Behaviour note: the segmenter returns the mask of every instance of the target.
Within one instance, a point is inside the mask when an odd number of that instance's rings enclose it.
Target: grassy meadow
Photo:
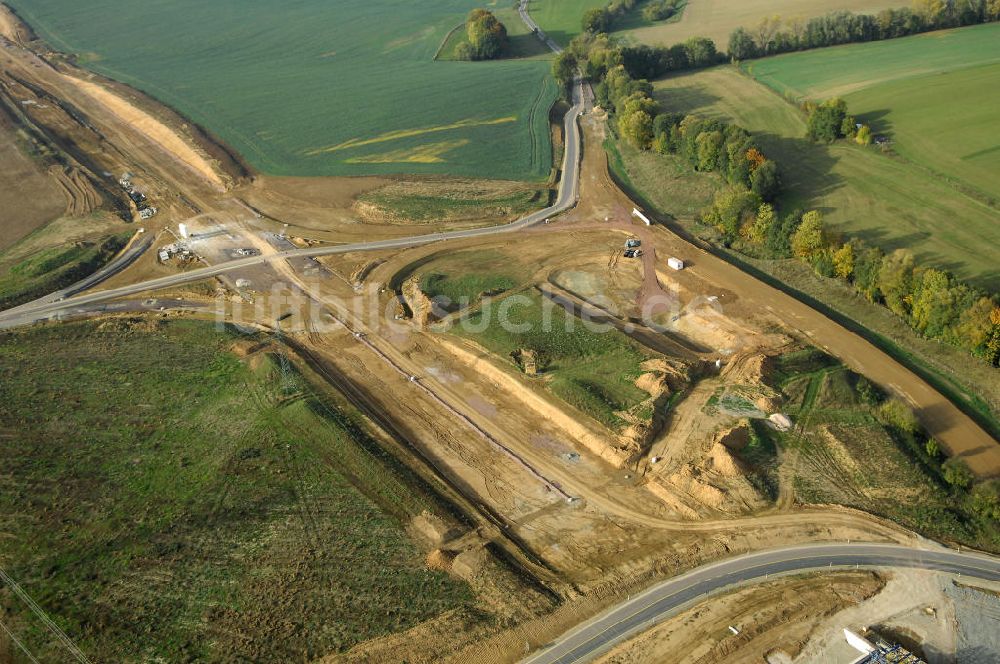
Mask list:
[[[781,433],[766,427],[759,427],[757,432],[773,440],[785,453],[795,454],[794,485],[796,497],[806,503],[847,505],[886,517],[927,536],[966,544],[993,551],[1000,549],[1000,529],[995,521],[977,515],[970,507],[963,494],[952,489],[943,478],[940,456],[930,457],[926,451],[926,438],[884,424],[877,415],[881,396],[860,377],[817,349],[807,348],[779,356],[770,379],[785,396],[784,411],[798,424],[792,431]]]
[[[529,13],[541,29],[558,43],[564,45],[568,44],[571,39],[582,32],[582,19],[584,14],[591,9],[603,7],[608,4],[607,0],[529,0]]]
[[[431,4],[384,0],[300,0],[296,3],[178,0],[138,4],[120,0],[11,0],[11,4],[55,49],[74,54],[88,68],[139,88],[182,112],[237,150],[257,169],[269,174],[309,176],[408,173],[435,173],[509,179],[538,179],[548,175],[552,161],[547,112],[557,93],[546,59],[514,59],[481,63],[434,61],[434,57],[448,33],[478,3],[473,0],[445,0]]]
[[[418,481],[412,481],[369,437],[355,412],[327,403],[294,368],[288,373],[267,349],[244,361],[230,351],[239,335],[218,332],[211,323],[138,320],[63,324],[0,337],[0,465],[3,469],[0,496],[0,564],[93,661],[302,661],[339,651],[359,642],[407,628],[473,601],[468,586],[428,567],[403,530],[410,517],[438,503]],[[0,596],[4,622],[41,661],[62,661],[66,653],[27,606],[8,593]]]
[[[989,24],[886,41],[852,45],[779,56],[745,64],[754,77],[784,95],[795,98],[823,99],[838,96],[845,98],[851,111],[871,124],[874,132],[892,138],[894,150],[905,158],[977,190],[997,201],[1000,197],[1000,116],[996,112],[1000,102],[1000,24]]]
[[[843,141],[829,146],[814,143],[806,138],[805,117],[796,107],[765,86],[744,75],[734,67],[727,66],[672,76],[655,82],[655,96],[664,109],[730,120],[754,132],[765,153],[779,162],[785,187],[780,203],[785,210],[797,207],[820,209],[832,227],[848,236],[854,235],[888,250],[903,247],[911,249],[923,263],[948,269],[969,282],[994,291],[1000,290],[1000,212],[963,187],[938,175],[924,166]],[[652,164],[649,178],[656,179],[656,169],[673,170]],[[755,71],[770,60],[754,61]]]

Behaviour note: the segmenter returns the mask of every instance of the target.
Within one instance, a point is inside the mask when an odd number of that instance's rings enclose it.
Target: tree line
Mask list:
[[[741,27],[731,32],[727,51],[731,59],[741,60],[794,51],[851,43],[891,39],[936,30],[991,22],[1000,20],[1000,0],[916,0],[912,8],[887,9],[875,14],[855,14],[845,11],[832,12],[827,15],[807,20],[798,18],[783,22],[779,16],[765,17],[752,29]]]
[[[627,68],[637,78],[653,78],[675,71],[712,65],[727,59],[742,60],[789,52],[850,43],[891,39],[936,30],[1000,21],[1000,0],[915,0],[913,7],[887,9],[874,14],[856,14],[846,11],[838,11],[807,20],[800,18],[784,20],[778,15],[763,18],[753,28],[739,27],[730,34],[727,53],[721,53],[711,39],[696,36],[684,44],[667,47],[638,46],[629,48]],[[591,36],[609,32],[614,23],[636,7],[637,0],[613,0],[607,6],[590,10],[584,15],[582,28]],[[656,20],[653,15],[668,19],[680,8],[681,0],[654,0],[642,9],[648,20]]]
[[[725,55],[718,52],[713,40],[703,37],[693,37],[682,43],[667,47],[653,47],[645,45],[626,46],[615,41],[606,34],[585,32],[572,40],[569,45],[553,62],[553,74],[564,90],[568,91],[576,71],[580,71],[584,77],[591,81],[601,81],[609,70],[620,65],[630,78],[637,81],[657,78],[672,72],[710,66],[726,61]]]
[[[994,297],[959,280],[944,270],[920,265],[910,250],[898,249],[888,254],[856,237],[846,238],[828,228],[821,212],[796,210],[782,216],[752,179],[750,188],[730,178],[730,187],[717,191],[712,203],[701,215],[702,221],[716,229],[726,245],[750,256],[769,259],[794,257],[809,264],[819,276],[838,279],[847,284],[871,303],[882,305],[904,320],[919,335],[960,347],[993,366],[1000,366],[1000,306]],[[870,135],[857,128],[842,99],[834,99],[811,107],[810,133],[814,139],[826,141],[841,137],[863,143]]]
[[[781,190],[780,166],[766,156],[746,129],[716,120],[663,113],[652,96],[652,84],[632,73],[645,70],[634,63],[654,61],[635,57],[635,53],[668,53],[675,48],[623,47],[604,34],[583,34],[574,39],[553,65],[554,75],[565,86],[578,69],[595,84],[596,101],[613,116],[613,126],[624,141],[639,149],[682,157],[698,171],[719,173],[727,182],[701,216],[703,222],[717,230],[723,244],[754,257],[775,259],[794,257],[810,264],[818,275],[843,280],[872,303],[882,304],[906,321],[918,334],[963,348],[993,366],[1000,365],[1000,308],[995,299],[937,268],[919,266],[912,253],[902,249],[887,254],[857,238],[843,239],[826,227],[821,212],[797,210],[782,213],[774,203]],[[807,103],[802,107],[808,114],[808,132],[814,140],[828,142],[849,137],[862,144],[870,139],[870,132],[864,124],[860,129],[842,99],[832,99],[819,104]],[[690,64],[689,42],[679,45]]]
[[[471,11],[466,20],[467,41],[461,43],[456,49],[455,58],[462,60],[485,60],[499,58],[508,44],[507,30],[503,23],[489,10],[479,8]]]

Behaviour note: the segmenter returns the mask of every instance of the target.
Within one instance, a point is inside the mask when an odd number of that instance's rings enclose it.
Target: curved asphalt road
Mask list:
[[[708,594],[774,574],[837,567],[889,567],[933,570],[1000,582],[1000,559],[976,553],[962,553],[938,547],[926,550],[891,544],[818,544],[785,548],[761,552],[706,565],[654,586],[571,630],[545,649],[523,660],[524,664],[568,664],[588,661],[620,642],[704,599]]]
[[[550,217],[573,207],[578,202],[581,137],[577,121],[586,104],[581,81],[577,80],[574,86],[574,104],[565,116],[565,147],[560,185],[556,201],[552,206],[528,215],[510,224],[379,241],[314,248],[299,249],[233,260],[216,265],[116,288],[89,293],[56,301],[49,297],[0,313],[0,329],[26,325],[58,315],[67,309],[192,282],[250,266],[292,258],[331,255],[351,252],[409,248],[445,240],[476,237],[516,231],[542,223]]]

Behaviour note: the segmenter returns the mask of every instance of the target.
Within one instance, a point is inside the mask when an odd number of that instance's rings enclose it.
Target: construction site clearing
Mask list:
[[[400,182],[381,178],[303,182],[255,177],[234,157],[177,115],[129,88],[85,72],[32,38],[8,16],[0,54],[0,94],[38,143],[58,152],[104,207],[124,220],[146,219],[157,245],[99,285],[106,290],[251,256],[262,260],[213,277],[98,305],[123,307],[106,320],[129,330],[181,317],[213,320],[266,335],[267,341],[234,345],[233,352],[250,367],[274,353],[356,409],[383,450],[440,493],[454,514],[423,514],[406,525],[431,566],[470,584],[486,621],[456,626],[446,614],[410,630],[361,643],[330,658],[340,661],[514,661],[649,583],[706,562],[784,543],[864,541],[918,544],[923,538],[877,508],[942,499],[930,481],[915,487],[855,472],[876,458],[827,414],[862,413],[850,426],[888,437],[852,391],[861,376],[947,414],[937,440],[982,477],[1000,474],[1000,454],[947,402],[897,363],[833,322],[656,224],[619,190],[607,172],[604,123],[589,112],[581,120],[585,144],[578,205],[519,233],[319,257],[276,257],[289,249],[408,237],[415,231],[401,222],[357,221],[360,196]],[[796,614],[772,607],[771,621],[796,640],[766,655],[772,664],[833,659],[795,659],[821,638],[818,617],[799,604]],[[895,581],[861,572],[840,584],[833,612],[877,600]],[[686,661],[718,662],[748,629],[712,626]],[[858,630],[898,618],[891,606],[877,605],[868,616],[845,623]],[[512,332],[499,322],[502,313],[517,323],[551,322],[552,327]],[[470,225],[464,220],[420,226],[427,234]],[[940,645],[941,634],[927,630],[916,645]],[[903,468],[902,453],[888,445],[879,452]],[[605,661],[650,661],[625,650]],[[741,650],[745,658],[724,661],[760,661],[761,651]],[[901,634],[884,631],[890,649]],[[743,598],[766,589],[740,589]]]

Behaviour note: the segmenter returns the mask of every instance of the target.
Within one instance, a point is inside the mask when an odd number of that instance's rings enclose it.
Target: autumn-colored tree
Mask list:
[[[948,11],[949,6],[946,0],[914,0],[914,9],[916,13],[923,17],[926,22],[932,25],[937,25],[943,16]]]
[[[750,164],[751,171],[755,170],[766,161],[766,158],[756,147],[752,147],[746,151],[746,156],[747,160]]]
[[[619,112],[618,125],[620,134],[632,145],[642,150],[649,150],[654,137],[653,119],[657,111],[656,103],[644,93],[636,92],[623,101]]]
[[[467,37],[471,48],[468,52],[471,58],[477,60],[495,59],[500,56],[507,43],[507,30],[501,21],[490,11],[479,8],[471,11],[466,22]]]
[[[872,141],[871,128],[865,123],[857,132],[854,138],[855,142],[861,145],[870,145]]]
[[[813,209],[802,216],[802,221],[792,237],[791,245],[794,255],[803,259],[811,258],[826,246],[826,235],[823,221],[822,213]]]
[[[886,306],[897,315],[904,317],[908,317],[912,295],[912,288],[914,264],[914,257],[908,250],[898,249],[883,258],[878,277],[879,288],[885,300]]]
[[[747,241],[755,245],[762,245],[769,231],[776,221],[776,216],[774,208],[770,203],[763,203],[759,208],[754,218],[746,222],[741,229],[741,236]]]
[[[934,268],[922,269],[915,275],[911,311],[911,325],[918,331],[928,336],[939,338],[950,326],[958,314],[955,307],[955,299],[950,278],[948,274]]]
[[[713,204],[702,215],[704,222],[716,228],[729,240],[735,239],[743,226],[760,206],[760,200],[751,192],[742,187],[730,186],[715,193]]]
[[[853,274],[855,261],[854,248],[850,242],[844,244],[834,252],[832,258],[834,270],[834,274],[838,277],[845,280],[849,280]]]
[[[985,344],[983,356],[987,363],[993,366],[1000,366],[1000,325],[995,325],[990,335]]]
[[[979,298],[961,313],[954,331],[957,342],[967,349],[975,353],[982,353],[986,347],[994,328],[1000,326],[1000,322],[995,324],[992,320],[994,310],[1000,315],[1000,308],[996,308],[992,300],[985,296]]]
[[[719,162],[719,154],[724,142],[724,138],[721,131],[716,130],[709,132],[700,132],[696,138],[697,152],[697,160],[696,170],[704,172],[714,171],[717,167]]]
[[[655,134],[655,136],[651,146],[652,150],[662,155],[668,154],[670,151],[670,137],[669,132],[660,132]],[[655,118],[654,120],[654,126],[655,124]]]
[[[779,15],[768,16],[761,18],[754,30],[753,35],[760,53],[765,54],[768,52],[769,45],[781,26],[781,19]]]

